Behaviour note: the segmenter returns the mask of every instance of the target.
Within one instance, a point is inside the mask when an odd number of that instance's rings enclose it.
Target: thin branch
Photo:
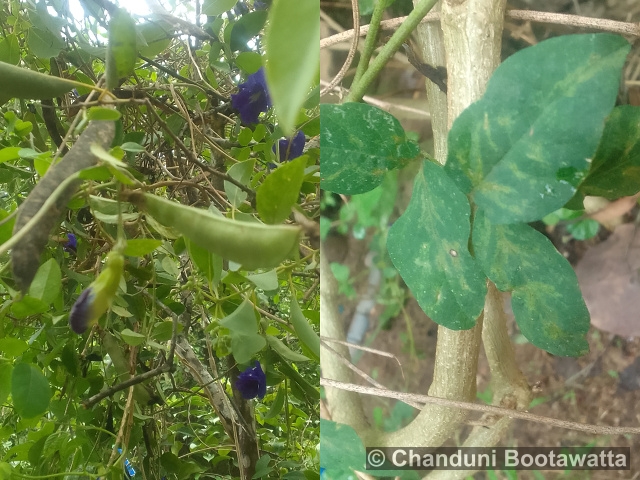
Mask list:
[[[210,172],[211,174],[231,183],[247,194],[252,203],[255,199],[256,192],[229,175],[218,171],[209,165],[199,159],[191,152],[177,135],[172,131],[152,107],[150,110],[164,131],[168,133],[169,135],[185,154],[187,158],[190,162],[195,164],[204,171]]]
[[[120,391],[150,379],[161,374],[169,372],[173,370],[173,365],[166,362],[161,365],[153,369],[138,375],[132,377],[97,394],[82,402],[83,407],[88,409],[99,402],[103,399],[112,395]]]
[[[359,37],[357,36],[353,36],[350,48],[346,59],[340,70],[331,81],[328,87],[324,88],[319,95],[323,96],[335,86],[343,79],[351,65],[358,47]],[[358,0],[352,0],[353,19],[354,31],[359,30],[360,26],[359,9]]]
[[[580,28],[587,28],[636,37],[640,35],[640,23],[625,22],[566,14],[525,10],[507,10],[506,19],[521,20],[558,25],[570,26]],[[351,29],[332,36],[321,39],[320,44],[321,49],[349,40],[353,37],[355,29]],[[403,23],[407,17],[398,17],[393,19],[382,21],[379,27],[383,30],[394,30]],[[440,21],[440,13],[433,12],[424,17],[421,23]],[[360,36],[364,36],[368,31],[369,25],[360,26]]]
[[[617,427],[588,424],[566,421],[538,415],[499,407],[460,401],[449,400],[444,398],[415,394],[411,394],[362,386],[321,378],[319,382],[321,386],[337,388],[343,390],[376,396],[397,399],[405,402],[410,401],[474,411],[482,412],[549,425],[555,427],[586,432],[596,435],[622,435],[627,434],[640,435],[640,427]]]

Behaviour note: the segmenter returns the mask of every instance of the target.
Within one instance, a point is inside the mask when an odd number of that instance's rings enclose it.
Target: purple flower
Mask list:
[[[63,245],[63,249],[69,253],[77,253],[77,240],[76,236],[72,233],[67,233],[67,236],[68,240]]]
[[[271,106],[271,102],[266,83],[264,68],[260,68],[258,71],[250,75],[244,83],[240,84],[238,94],[231,94],[231,104],[234,109],[239,112],[242,123],[246,125],[252,125],[258,123],[258,117],[261,112],[266,112]]]
[[[305,136],[302,131],[298,131],[292,138],[284,138],[279,140],[279,157],[281,162],[294,159],[302,155],[305,144]],[[273,150],[275,154],[275,144]]]
[[[72,308],[70,313],[69,320],[70,327],[75,333],[80,334],[84,333],[88,328],[92,315],[92,305],[95,296],[91,287],[89,287],[83,291],[77,299]]]
[[[249,367],[239,375],[235,384],[236,389],[240,392],[243,398],[248,400],[257,397],[262,400],[266,393],[266,377],[258,361],[255,361],[255,367]]]

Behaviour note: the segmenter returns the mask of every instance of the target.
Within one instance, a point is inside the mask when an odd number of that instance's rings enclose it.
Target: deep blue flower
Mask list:
[[[280,139],[278,142],[279,144],[279,157],[281,162],[294,159],[302,155],[305,144],[305,136],[302,131],[298,131],[293,137]],[[275,144],[273,150],[275,154]]]
[[[236,389],[240,392],[243,398],[248,400],[257,397],[260,399],[264,398],[266,391],[266,377],[258,361],[255,361],[255,367],[249,367],[239,375],[235,384]]]
[[[63,249],[69,253],[77,253],[77,239],[74,233],[67,233],[67,236],[68,240],[63,245]]]
[[[258,123],[258,118],[260,113],[265,112],[271,107],[271,102],[266,83],[264,68],[260,68],[258,71],[250,75],[244,83],[240,84],[238,94],[231,94],[231,103],[233,108],[239,112],[242,123],[246,125],[252,125]]]

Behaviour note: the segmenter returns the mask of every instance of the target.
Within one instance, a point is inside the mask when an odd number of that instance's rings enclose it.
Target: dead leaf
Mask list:
[[[587,306],[591,315],[591,323],[599,329],[625,337],[640,336],[640,277],[638,273],[640,266],[640,232],[636,236],[636,226],[632,224],[625,224],[616,228],[613,234],[604,242],[589,249],[576,267],[576,274]]]

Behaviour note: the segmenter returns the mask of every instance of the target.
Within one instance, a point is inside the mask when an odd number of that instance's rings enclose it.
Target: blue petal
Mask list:
[[[95,296],[91,287],[87,287],[80,295],[72,307],[69,317],[69,321],[70,327],[75,333],[80,334],[84,333],[87,329],[90,321],[91,305]]]
[[[294,159],[302,155],[305,144],[305,136],[302,131],[298,131],[293,137],[279,140],[279,156],[281,162]],[[275,152],[275,145],[272,150]]]
[[[238,94],[231,94],[231,103],[233,108],[239,112],[242,123],[246,125],[252,125],[258,123],[259,114],[268,110],[271,105],[271,100],[268,91],[265,78],[264,69],[262,68],[250,75],[244,83],[240,84]]]
[[[67,238],[68,238],[67,242],[63,245],[63,249],[68,252],[71,253],[76,253],[77,249],[77,239],[74,233],[67,233]]]
[[[251,399],[257,397],[261,399],[266,395],[266,377],[258,361],[255,362],[255,367],[249,367],[239,375],[235,384],[236,389],[240,392],[244,399]]]

